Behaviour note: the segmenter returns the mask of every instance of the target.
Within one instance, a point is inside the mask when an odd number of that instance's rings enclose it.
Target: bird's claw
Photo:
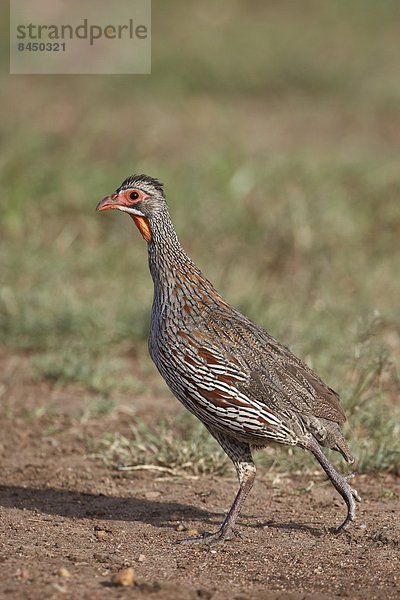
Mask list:
[[[347,529],[351,522],[355,521],[355,505],[354,500],[361,503],[361,497],[356,489],[352,488],[349,484],[348,481],[354,477],[354,473],[345,477],[344,478],[344,482],[341,493],[346,502],[348,509],[348,513],[343,523],[336,529],[336,533]]]
[[[208,545],[222,542],[224,539],[221,532],[219,531],[214,533],[208,532],[202,532],[199,536],[193,537],[185,538],[176,542],[178,544],[206,544]]]
[[[361,502],[362,500],[360,495],[357,490],[353,488],[349,485],[350,490],[352,495],[357,502]],[[352,473],[344,477],[347,483],[357,475],[356,473]]]
[[[206,544],[208,545],[221,543],[227,540],[231,539],[235,536],[242,537],[239,531],[231,529],[227,530],[220,528],[219,530],[213,533],[209,532],[202,532],[198,537],[185,538],[176,542],[178,544]]]

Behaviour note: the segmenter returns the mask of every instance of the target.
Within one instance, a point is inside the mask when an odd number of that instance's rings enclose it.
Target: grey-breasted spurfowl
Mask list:
[[[97,210],[117,209],[131,216],[148,245],[149,266],[154,285],[154,293],[149,340],[149,352],[158,370],[177,399],[191,412],[198,417],[234,463],[240,486],[232,506],[218,531],[189,541],[222,541],[230,534],[243,503],[254,482],[256,470],[252,457],[252,449],[266,446],[271,441],[303,448],[313,454],[347,505],[347,517],[337,530],[346,528],[355,517],[355,500],[360,501],[358,493],[348,483],[348,478],[336,471],[323,452],[321,446],[339,451],[348,462],[354,462],[340,427],[346,418],[337,394],[322,381],[311,369],[268,333],[228,304],[190,259],[181,246],[170,217],[162,184],[157,179],[144,175],[135,175],[127,178],[114,193],[100,201]]]

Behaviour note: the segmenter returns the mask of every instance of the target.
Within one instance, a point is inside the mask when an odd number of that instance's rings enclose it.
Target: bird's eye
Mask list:
[[[139,198],[139,194],[138,193],[134,191],[135,192],[131,192],[129,196],[132,200],[135,200]]]

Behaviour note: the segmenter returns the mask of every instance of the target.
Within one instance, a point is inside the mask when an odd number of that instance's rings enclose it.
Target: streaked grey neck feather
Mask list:
[[[148,245],[148,255],[149,267],[154,284],[154,295],[152,315],[154,321],[160,316],[165,316],[166,312],[176,311],[178,316],[177,305],[185,304],[185,299],[192,298],[197,300],[199,308],[211,307],[217,302],[224,302],[212,284],[208,281],[182,248],[167,210],[152,215],[151,224],[152,238]],[[192,316],[193,318],[197,311],[193,311]]]
[[[180,243],[169,215],[167,211],[163,211],[153,216],[151,222],[152,238],[148,245],[148,252],[149,268],[154,284],[155,294],[163,294],[175,285],[176,277],[177,273],[184,271],[187,269],[193,270],[194,265],[183,249]]]

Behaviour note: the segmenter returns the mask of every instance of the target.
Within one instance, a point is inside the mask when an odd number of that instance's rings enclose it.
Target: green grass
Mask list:
[[[173,421],[166,419],[162,419],[156,428],[151,429],[146,422],[139,421],[131,425],[131,436],[112,433],[106,434],[100,442],[94,446],[93,450],[108,464],[122,470],[139,470],[147,468],[177,476],[183,475],[224,474],[227,470],[226,456],[218,444],[211,439],[209,434],[199,421],[184,413]]]
[[[4,150],[0,163],[0,342],[7,352],[30,354],[36,377],[62,385],[76,381],[99,396],[99,406],[116,406],[122,395],[133,399],[143,388],[159,396],[160,384],[155,382],[145,348],[152,295],[145,245],[129,220],[118,214],[95,214],[95,203],[132,172],[146,172],[164,179],[173,218],[184,247],[229,301],[292,348],[340,392],[350,418],[347,432],[362,471],[399,469],[400,251],[400,90],[398,74],[398,2],[306,2],[301,9],[293,2],[269,3],[253,2],[251,11],[241,2],[203,3],[189,12],[181,0],[153,3],[153,74],[149,77],[4,77],[0,91],[4,116],[0,132]],[[266,464],[272,468],[298,469],[304,455],[281,448],[264,452]],[[133,463],[154,462],[155,456],[134,453],[135,436],[126,442]],[[203,446],[212,459],[215,446]],[[138,368],[149,377],[137,379]],[[161,436],[157,428],[148,434]]]

